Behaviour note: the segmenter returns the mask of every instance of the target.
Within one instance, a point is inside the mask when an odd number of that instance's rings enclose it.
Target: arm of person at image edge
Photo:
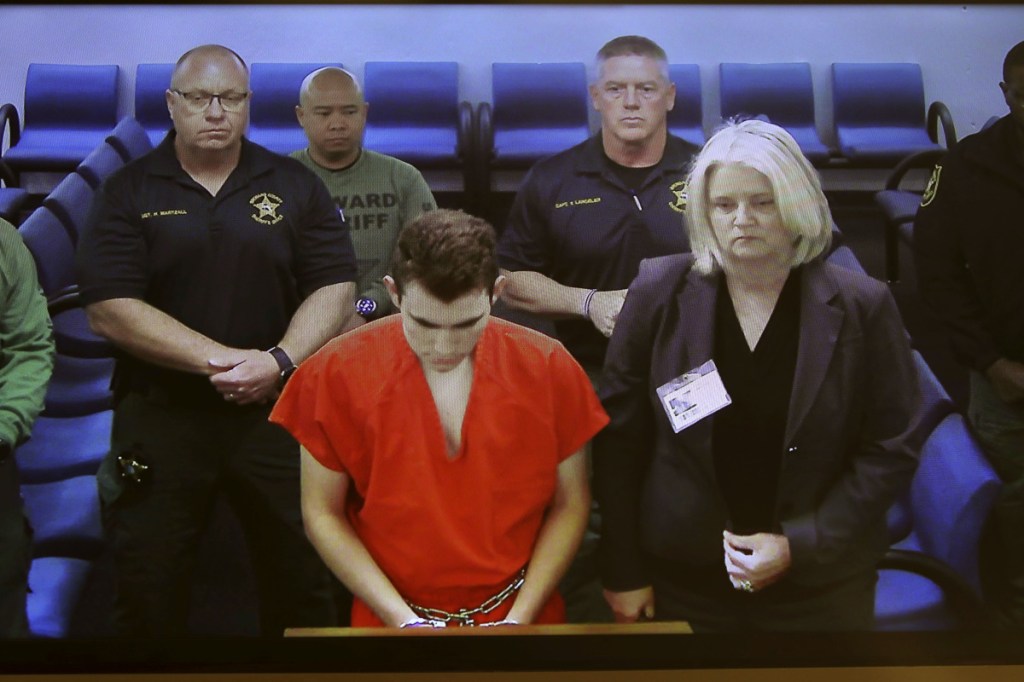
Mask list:
[[[918,209],[914,227],[914,247],[918,286],[929,310],[941,320],[947,331],[956,356],[975,370],[987,376],[1000,398],[1008,403],[1024,400],[1024,363],[1003,357],[985,324],[985,309],[976,291],[961,243],[972,238],[964,233],[971,230],[977,216],[964,214],[973,211],[973,202],[965,202],[960,191],[961,173],[966,173],[958,147],[949,153],[942,164],[943,168],[934,198],[929,204]]]
[[[437,205],[428,185],[420,172],[413,165],[405,164],[397,167],[393,178],[400,203],[399,225],[403,226],[423,213],[436,209]],[[362,326],[370,321],[395,312],[392,304],[381,279],[369,283],[366,289],[358,294],[358,298],[368,298],[376,302],[377,308],[373,316],[352,315],[342,331],[347,332]]]
[[[651,408],[648,392],[654,333],[660,319],[664,316],[666,300],[654,292],[677,288],[663,276],[657,276],[645,259],[619,316],[618,332],[612,335],[602,374],[599,393],[604,407],[610,418],[609,425],[595,437],[593,445],[594,493],[601,511],[602,527],[598,558],[604,594],[617,622],[626,623],[655,617],[655,597],[642,560],[639,540],[641,495],[654,447],[655,415]]]
[[[837,361],[857,362],[851,374],[860,379],[862,414],[829,415],[815,414],[813,405],[801,428],[814,423],[834,425],[827,435],[836,442],[816,442],[816,452],[810,452],[811,444],[801,448],[801,429],[797,431],[792,444],[800,447],[802,457],[842,457],[837,476],[827,483],[820,501],[807,511],[780,519],[781,533],[772,539],[760,534],[736,540],[734,535],[726,535],[726,543],[755,550],[749,557],[733,550],[727,555],[737,570],[729,572],[734,584],[749,579],[755,590],[764,588],[791,571],[809,575],[820,570],[830,574],[835,561],[855,548],[869,530],[885,523],[885,514],[900,493],[908,487],[916,469],[920,445],[914,437],[922,411],[922,399],[908,339],[895,300],[885,283],[827,264],[839,281],[840,301],[845,301],[843,325],[824,381],[828,382]]]
[[[498,247],[499,262],[507,279],[503,299],[510,307],[553,319],[588,318],[605,337],[611,337],[626,295],[626,290],[598,291],[592,295],[586,315],[585,306],[590,289],[562,285],[543,273],[548,270],[551,260],[558,257],[549,241],[546,231],[547,218],[540,207],[554,204],[553,198],[540,196],[540,184],[534,180],[532,169],[516,196]]]
[[[79,277],[91,329],[134,356],[152,364],[187,373],[205,375],[226,400],[240,404],[262,403],[275,398],[280,387],[281,368],[267,349],[239,349],[220,344],[142,300],[146,285],[144,238],[129,218],[132,214],[114,194],[100,189],[91,214],[90,227],[78,249]],[[309,274],[314,286],[295,312],[279,345],[296,366],[331,338],[340,333],[348,316],[354,314],[354,283],[337,279],[355,279],[355,262],[350,242],[328,194],[319,182],[313,183],[308,216],[295,241],[300,261],[317,245],[342,237],[347,244],[347,257],[336,266]],[[122,276],[113,281],[92,277],[98,269],[81,266],[90,260],[103,263],[116,262]]]
[[[0,326],[0,440],[12,448],[27,437],[32,423],[43,408],[46,389],[54,364],[54,346],[52,338],[52,327],[44,296],[38,285],[34,262],[30,253],[13,227],[0,218]]]

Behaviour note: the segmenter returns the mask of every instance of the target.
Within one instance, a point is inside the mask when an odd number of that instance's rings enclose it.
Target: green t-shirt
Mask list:
[[[358,297],[372,298],[377,304],[377,314],[385,314],[393,309],[381,279],[387,273],[395,241],[402,226],[427,211],[436,209],[437,205],[423,176],[415,167],[398,159],[364,149],[354,164],[342,170],[332,170],[321,167],[311,159],[307,148],[291,154],[321,178],[350,228],[350,234],[358,262]]]
[[[32,256],[14,227],[0,218],[0,438],[13,445],[28,435],[34,420],[42,408],[47,385],[52,371],[54,351],[51,323],[45,299],[39,286]]]

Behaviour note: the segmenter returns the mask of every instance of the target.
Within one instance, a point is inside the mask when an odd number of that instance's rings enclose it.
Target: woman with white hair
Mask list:
[[[877,563],[888,545],[884,513],[909,482],[917,462],[911,433],[920,401],[910,350],[895,303],[884,283],[823,261],[831,239],[831,216],[816,173],[786,130],[757,119],[728,124],[710,139],[694,163],[688,183],[687,221],[692,253],[645,260],[629,291],[608,351],[600,394],[612,422],[594,441],[595,490],[604,518],[601,559],[605,595],[620,621],[654,618],[689,621],[695,631],[867,629],[872,625]]]

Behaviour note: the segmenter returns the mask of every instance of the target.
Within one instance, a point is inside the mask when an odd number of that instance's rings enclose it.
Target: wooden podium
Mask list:
[[[290,628],[285,630],[285,637],[370,637],[393,636],[397,637],[440,636],[458,636],[557,635],[640,635],[663,634],[692,634],[692,630],[686,621],[667,621],[665,622],[646,622],[626,624],[610,623],[542,625],[526,625],[491,627],[410,628],[406,629],[390,628]]]

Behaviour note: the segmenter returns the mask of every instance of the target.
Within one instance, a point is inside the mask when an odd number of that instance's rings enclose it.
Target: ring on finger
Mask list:
[[[739,589],[743,591],[751,594],[754,590],[753,586],[750,580],[745,579],[740,581],[738,585]]]

